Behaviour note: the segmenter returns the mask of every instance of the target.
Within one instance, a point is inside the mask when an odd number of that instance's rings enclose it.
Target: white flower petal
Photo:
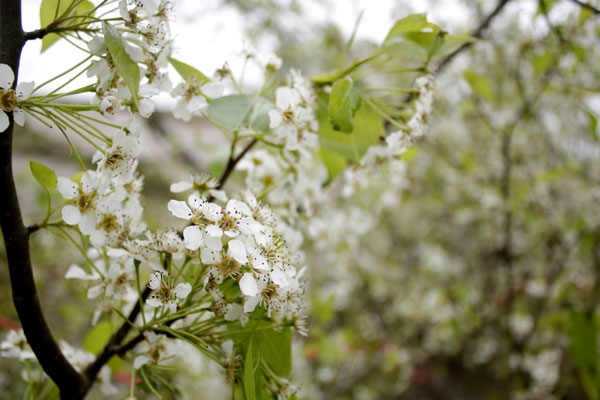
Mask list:
[[[12,68],[6,64],[1,63],[0,66],[0,88],[5,89],[10,89],[14,81],[14,74]]]
[[[228,252],[235,260],[241,264],[247,264],[248,260],[244,243],[239,240],[235,239],[228,242]]]
[[[193,184],[191,182],[187,181],[181,181],[183,182],[172,183],[170,187],[170,191],[173,193],[180,193],[189,190],[193,188]]]
[[[25,120],[25,113],[22,109],[18,108],[13,110],[13,118],[15,123],[20,126],[24,126]]]
[[[260,303],[261,297],[262,296],[253,296],[255,297],[250,297],[245,299],[244,306],[244,312],[247,313],[253,312],[258,304]]]
[[[81,214],[78,208],[75,207],[70,205],[68,205],[62,208],[62,217],[65,222],[69,225],[77,225],[81,218]]]
[[[16,91],[17,98],[20,100],[24,100],[30,97],[35,87],[35,83],[33,81],[31,82],[20,82],[17,87],[15,93]]]
[[[188,220],[192,219],[192,213],[186,202],[174,200],[170,200],[168,204],[168,210],[176,217]]]
[[[136,370],[140,369],[141,367],[150,363],[150,358],[144,355],[139,355],[141,356],[136,357],[133,365]]]
[[[66,199],[73,199],[77,196],[78,190],[78,186],[74,182],[67,178],[61,177],[57,177],[57,188],[61,195]]]
[[[242,308],[239,304],[233,303],[227,305],[228,309],[224,316],[224,319],[228,321],[234,321],[238,320],[242,313]]]
[[[186,282],[187,283],[180,283],[175,287],[174,292],[174,293],[176,297],[181,299],[185,298],[190,294],[192,290],[192,286],[191,284]]]
[[[274,269],[270,274],[270,278],[273,282],[274,283],[280,287],[284,287],[288,286],[289,283],[287,278],[284,273],[280,270],[278,269]]]
[[[193,251],[198,249],[204,242],[204,238],[203,234],[199,228],[200,227],[193,225],[195,226],[188,226],[183,230],[184,244],[186,248]]]
[[[242,277],[239,282],[240,289],[244,295],[252,297],[258,295],[258,287],[257,283],[255,279],[251,273],[245,273]]]
[[[162,279],[162,273],[158,271],[157,271],[155,272],[154,272],[150,275],[149,280],[148,287],[153,290],[157,290],[161,285]]]
[[[0,132],[3,132],[8,128],[9,124],[9,119],[5,112],[1,110],[0,111]]]
[[[214,251],[211,249],[207,248],[203,248],[201,251],[201,260],[203,264],[208,264],[206,265],[214,264],[220,260],[220,254],[218,251]]]

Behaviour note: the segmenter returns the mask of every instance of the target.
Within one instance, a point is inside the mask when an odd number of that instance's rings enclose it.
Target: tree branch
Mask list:
[[[29,230],[24,226],[12,168],[12,147],[14,122],[9,112],[10,124],[6,131],[0,133],[0,185],[4,193],[0,197],[0,223],[5,245],[11,284],[13,301],[26,337],[42,368],[60,389],[62,399],[81,399],[85,393],[86,379],[75,370],[62,353],[50,330],[43,313],[35,284],[30,256],[29,239]],[[0,0],[0,61],[10,66],[15,74],[15,85],[19,67],[21,51],[25,41],[25,35],[22,29],[20,0]]]
[[[488,27],[494,19],[502,10],[507,4],[511,0],[500,0],[492,12],[485,17],[480,23],[478,27],[470,35],[476,38],[482,38],[484,32]],[[439,62],[437,66],[437,70],[439,71],[445,68],[449,62],[453,60],[457,55],[461,53],[468,48],[472,46],[474,42],[470,42],[464,44],[452,53],[445,57]]]
[[[587,3],[585,3],[579,0],[571,0],[571,2],[572,2],[589,11],[590,11],[595,14],[600,14],[600,9],[593,6]]]

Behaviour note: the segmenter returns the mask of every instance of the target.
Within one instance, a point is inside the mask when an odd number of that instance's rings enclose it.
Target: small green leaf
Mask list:
[[[487,76],[478,73],[472,70],[467,70],[464,72],[464,76],[467,81],[475,94],[484,99],[489,101],[493,101],[495,96],[493,91],[492,86]]]
[[[126,52],[125,45],[117,29],[107,22],[103,22],[103,30],[105,37],[105,42],[114,64],[124,80],[131,93],[132,99],[137,108],[140,77],[140,72],[139,67],[132,59],[130,55]]]
[[[186,82],[196,82],[200,84],[211,81],[203,73],[190,65],[170,57],[168,59],[171,64],[174,68],[179,74]]]
[[[50,168],[40,163],[31,160],[30,165],[30,169],[33,175],[38,182],[43,187],[48,191],[49,191],[57,187],[57,178],[55,172]]]
[[[252,97],[245,95],[230,95],[214,99],[209,105],[206,116],[213,124],[232,131],[239,130],[249,113],[253,103]]]
[[[317,112],[317,117],[319,121],[319,136],[321,147],[332,153],[342,157],[348,160],[358,161],[366,152],[370,146],[378,144],[380,137],[385,135],[385,128],[382,119],[369,104],[366,100],[357,112],[353,122],[354,124],[354,129],[352,134],[345,134],[334,130],[329,122],[328,111],[329,98],[324,94],[320,94]]]
[[[352,133],[354,129],[354,125],[353,120],[356,113],[361,106],[362,100],[359,92],[354,87],[351,78],[347,77],[334,83],[331,92],[329,102],[329,118],[331,125],[334,130],[346,133]]]

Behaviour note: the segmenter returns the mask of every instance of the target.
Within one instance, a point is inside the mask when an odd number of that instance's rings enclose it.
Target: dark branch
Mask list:
[[[471,36],[479,39],[483,37],[483,32],[487,29],[494,19],[502,10],[507,4],[511,0],[500,0],[492,12],[488,15],[481,21],[479,25],[471,34]],[[454,59],[457,55],[461,53],[468,48],[472,46],[474,42],[470,42],[464,44],[455,51],[442,59],[437,66],[437,70],[439,71],[446,67],[447,64]]]
[[[59,388],[62,399],[82,399],[85,393],[86,381],[85,377],[77,372],[64,356],[55,340],[45,319],[39,299],[35,283],[30,256],[29,239],[29,230],[24,226],[12,168],[12,155],[13,125],[12,114],[9,114],[10,126],[0,134],[0,185],[4,193],[0,197],[0,226],[3,235],[10,277],[13,301],[26,337],[41,366]],[[0,62],[9,65],[15,73],[15,85],[19,67],[21,51],[26,39],[21,24],[21,0],[0,0]]]
[[[27,32],[24,33],[24,40],[26,41],[38,39],[41,39],[49,32],[45,29],[38,29],[38,30]]]
[[[115,332],[100,354],[96,357],[95,361],[86,368],[85,374],[90,382],[94,380],[102,367],[104,365],[109,361],[112,356],[123,353],[121,344],[130,331],[132,326],[141,310],[141,306],[145,301],[150,293],[150,288],[146,287],[141,296],[140,301],[137,302],[127,318],[123,323],[117,332]]]
[[[226,182],[228,178],[235,168],[237,164],[252,147],[257,143],[257,139],[252,139],[244,149],[238,155],[234,157],[232,152],[229,159],[226,167],[219,181],[218,189],[222,188]]]
[[[595,14],[600,14],[600,9],[593,6],[587,3],[585,3],[579,0],[571,0],[572,2],[589,11],[590,11]]]

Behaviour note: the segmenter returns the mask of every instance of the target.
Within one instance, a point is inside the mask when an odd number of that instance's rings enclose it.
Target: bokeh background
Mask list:
[[[473,34],[499,4],[507,3],[490,21],[476,43],[440,68],[437,74],[436,110],[427,138],[403,156],[407,166],[400,186],[377,212],[356,220],[356,232],[335,233],[336,240],[327,242],[314,238],[305,244],[311,282],[310,336],[296,343],[296,382],[301,385],[300,399],[600,399],[599,311],[600,281],[600,1],[592,0],[371,1],[217,0],[205,2],[181,1],[177,3],[180,48],[175,56],[207,72],[248,48],[277,53],[284,61],[282,77],[289,68],[301,69],[307,76],[329,70],[344,47],[361,11],[365,11],[352,52],[358,57],[383,39],[394,20],[415,12],[428,12],[428,18],[453,34]],[[227,154],[226,143],[202,119],[187,127],[173,119],[167,110],[172,99],[164,98],[158,107],[162,110],[145,123],[145,147],[140,167],[146,178],[146,218],[156,227],[168,221],[169,184],[187,177],[188,171],[212,171]],[[63,278],[68,267],[82,257],[62,239],[42,232],[32,237],[35,270],[43,304],[55,333],[75,343],[83,343],[95,305],[86,299],[86,287]],[[77,173],[77,162],[61,138],[48,137],[41,126],[29,124],[16,134],[16,165],[26,218],[33,222],[44,213],[45,194],[36,184],[27,166],[31,159],[52,166],[60,177]],[[61,47],[51,48],[40,62],[34,45],[27,51],[20,79],[42,81],[52,70],[48,61],[63,58]],[[0,359],[0,389],[10,398],[22,398],[21,366],[13,360]],[[0,296],[2,329],[10,329],[18,321],[12,305],[5,256],[0,252]],[[209,366],[195,384],[199,388],[216,388],[224,382]],[[381,204],[380,192],[371,187],[356,193],[347,201]],[[34,29],[39,1],[26,0],[26,28]]]

